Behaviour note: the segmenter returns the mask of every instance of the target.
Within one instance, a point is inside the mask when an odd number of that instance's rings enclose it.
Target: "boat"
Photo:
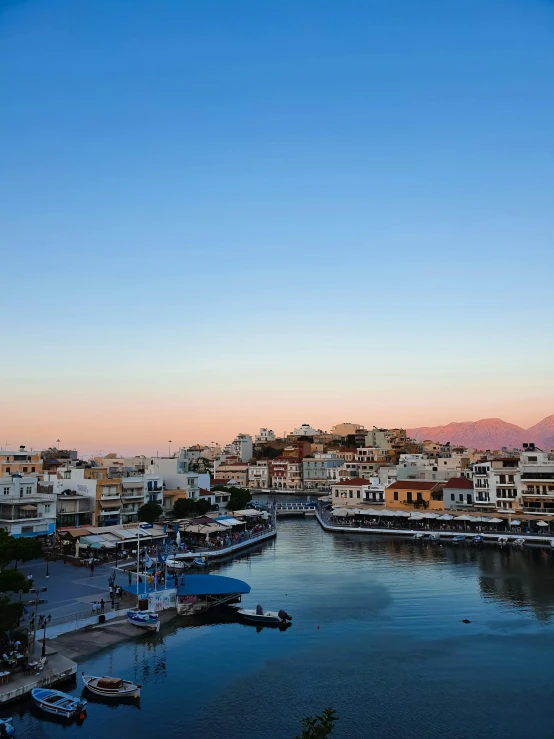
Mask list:
[[[258,612],[258,609],[238,609],[237,612],[241,617],[250,622],[262,624],[278,624],[285,623],[293,619],[286,613],[284,618],[281,611],[277,612],[268,611]]]
[[[497,540],[499,545],[503,546],[508,543],[508,538],[504,536],[500,536]]]
[[[11,718],[4,719],[0,719],[0,727],[4,727],[5,735],[9,737],[13,736],[15,732],[15,729],[11,723],[13,719]]]
[[[128,622],[136,626],[147,630],[159,632],[161,624],[157,613],[149,610],[142,610],[137,607],[127,610],[127,618]]]
[[[418,532],[414,534],[413,538],[417,540],[422,540],[425,536],[425,534],[421,532]]]
[[[88,702],[54,689],[46,688],[34,688],[31,692],[31,696],[34,703],[38,708],[52,715],[63,718],[84,718],[86,714],[84,708]]]
[[[206,567],[208,563],[206,557],[197,557],[193,559],[193,564],[198,567]]]
[[[453,541],[455,542],[459,542],[464,541],[466,537],[465,536],[464,534],[458,534],[453,537]]]
[[[191,566],[181,559],[177,559],[176,557],[168,557],[166,561],[167,569],[182,570],[186,569]]]
[[[522,547],[525,545],[526,541],[524,538],[518,538],[513,541],[513,545],[517,547]]]
[[[138,699],[140,696],[140,690],[141,686],[117,677],[102,676],[102,677],[86,675],[82,672],[82,679],[85,686],[90,692],[98,696],[110,699],[116,699],[129,698]]]
[[[440,534],[438,533],[431,533],[430,536],[431,541],[440,541]]]
[[[478,534],[472,537],[472,542],[476,543],[480,543],[484,541],[484,537],[480,534]]]

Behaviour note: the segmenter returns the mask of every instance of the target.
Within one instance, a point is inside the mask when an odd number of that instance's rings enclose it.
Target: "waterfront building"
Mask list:
[[[476,503],[489,503],[499,511],[521,510],[522,506],[521,487],[521,477],[519,467],[519,458],[514,456],[496,457],[490,459],[483,458],[479,461],[469,466],[467,476],[473,480]]]
[[[304,489],[318,489],[322,488],[327,489],[333,481],[338,481],[338,469],[343,465],[343,459],[338,457],[333,451],[325,454],[316,453],[315,455],[303,458],[303,475]]]
[[[390,484],[385,490],[385,499],[387,508],[409,510],[414,508],[419,509],[428,509],[431,511],[440,511],[444,510],[444,506],[442,485],[438,482],[422,480],[399,480]]]
[[[464,477],[456,477],[447,481],[443,490],[444,506],[445,510],[452,510],[473,508],[475,499],[473,484],[470,480]]]
[[[286,488],[287,482],[288,462],[286,458],[281,457],[277,457],[270,462],[269,471],[270,469],[271,486],[277,489],[282,488]]]
[[[266,444],[276,440],[276,436],[273,430],[265,428],[260,428],[260,431],[258,435],[256,435],[255,440],[256,443]]]
[[[40,451],[32,451],[26,450],[26,446],[21,445],[17,451],[4,450],[0,451],[0,477],[4,477],[15,474],[28,475],[36,474],[41,476],[43,472],[43,461]]]
[[[305,441],[298,441],[287,445],[284,449],[281,456],[285,458],[298,458],[301,460],[306,456],[312,453],[312,443]]]
[[[224,480],[227,485],[227,481],[234,480],[237,485],[244,488],[248,487],[248,471],[249,467],[248,463],[224,463],[217,466],[216,471],[217,478],[220,480]]]
[[[302,460],[299,456],[295,457],[285,457],[287,464],[286,488],[292,490],[301,490],[303,486],[303,469]]]
[[[370,486],[370,481],[365,478],[354,478],[333,483],[331,490],[332,500],[333,504],[342,506],[350,505],[354,506],[359,505],[366,499],[366,493]]]
[[[270,460],[266,459],[256,460],[256,462],[248,465],[248,486],[252,488],[268,488],[270,484]]]
[[[38,476],[30,475],[24,476],[18,473],[14,473],[0,477],[0,528],[15,537],[28,537],[55,534],[56,522],[56,495],[38,492]]]
[[[186,453],[186,448],[180,448],[178,456],[166,457],[157,457],[153,459],[153,464],[147,468],[147,472],[152,473],[159,473],[167,490],[178,491],[186,491],[186,497],[197,500],[199,497],[200,486],[206,489],[210,489],[210,477],[209,473],[200,474],[190,470],[190,462],[187,458]]]
[[[122,491],[121,478],[110,478],[106,479],[98,479],[96,485],[96,505],[94,522],[97,527],[121,525],[122,501],[121,493]]]
[[[534,444],[524,444],[520,459],[520,476],[522,488],[522,508],[527,513],[554,513],[554,462],[547,453],[536,448]]]
[[[337,457],[341,459],[345,462],[353,462],[356,456],[357,450],[355,447],[343,447],[345,448],[340,448],[336,450],[332,450],[336,455]]]

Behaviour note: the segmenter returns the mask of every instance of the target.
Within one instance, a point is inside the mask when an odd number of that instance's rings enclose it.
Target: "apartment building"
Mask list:
[[[310,457],[305,457],[302,462],[303,470],[303,481],[304,489],[328,489],[333,482],[338,480],[338,469],[342,467],[344,461],[333,452],[322,454],[317,453]]]
[[[228,481],[232,479],[236,481],[239,487],[248,487],[248,475],[249,465],[246,463],[223,463],[217,467],[216,471],[217,479]]]
[[[27,451],[25,446],[20,446],[17,451],[12,451],[6,450],[0,451],[0,477],[4,477],[15,474],[26,475],[35,474],[40,476],[43,472],[43,461],[40,451]]]
[[[0,528],[15,537],[29,537],[50,535],[55,533],[56,525],[56,495],[38,492],[38,477],[30,475],[24,476],[17,473],[0,477]]]
[[[539,514],[554,513],[554,460],[550,459],[548,454],[536,448],[534,444],[524,444],[520,459],[520,476],[522,489],[521,493],[523,510],[527,513],[535,513]]]
[[[442,485],[438,482],[422,480],[398,480],[389,485],[385,490],[385,502],[387,508],[409,510],[413,508],[420,509],[428,509],[431,511],[441,511],[444,509],[443,492]]]
[[[361,505],[366,497],[366,492],[370,485],[370,480],[360,477],[350,479],[337,482],[332,485],[332,492],[331,492],[333,504],[342,506],[353,505],[351,506]]]
[[[255,442],[261,444],[266,444],[276,440],[276,436],[273,430],[265,428],[260,428],[260,432],[255,438]]]
[[[248,465],[248,486],[251,488],[268,488],[270,485],[270,460],[262,459]]]
[[[241,433],[229,444],[224,448],[224,452],[231,455],[237,456],[240,461],[247,464],[251,459],[253,454],[253,444],[251,435]]]

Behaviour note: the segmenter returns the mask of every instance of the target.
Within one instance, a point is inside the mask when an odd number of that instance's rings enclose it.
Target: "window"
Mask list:
[[[33,533],[34,531],[34,526],[30,525],[32,526],[22,526],[22,528],[21,530],[23,534],[26,533]]]
[[[3,490],[4,495],[9,495],[10,493],[10,488],[8,487],[4,487]]]
[[[417,502],[422,502],[423,500],[422,494],[421,492],[417,492]]]
[[[504,475],[500,475],[499,483],[501,484],[505,484],[506,482],[506,476]]]
[[[31,469],[31,472],[35,473],[33,472],[35,472],[35,468],[34,465]]]
[[[360,492],[358,489],[357,494],[357,498],[360,498]]]
[[[453,492],[450,496],[451,501],[455,501],[455,495]]]
[[[7,467],[6,470],[6,474],[10,474],[10,467]]]
[[[23,472],[28,472],[28,467],[25,466],[22,468]]]
[[[50,512],[50,504],[45,504],[44,509],[44,513],[47,514]]]
[[[63,472],[64,479],[71,479],[71,471],[69,470],[67,470]]]
[[[472,502],[472,496],[473,495],[469,494],[467,496],[467,502],[468,504],[472,504],[473,500]]]
[[[338,499],[339,495],[339,491],[335,490],[335,497],[337,497]]]
[[[463,502],[464,501],[464,497],[463,493],[460,493],[459,496],[459,502]]]
[[[31,486],[27,486],[26,489],[26,493],[27,495],[31,495],[32,493],[32,488]]]
[[[393,499],[396,501],[398,501],[398,492],[395,491],[393,494]]]
[[[412,501],[412,497],[413,493],[411,492],[407,492],[407,500],[410,504]]]
[[[349,498],[353,498],[353,491],[351,490],[349,490]]]

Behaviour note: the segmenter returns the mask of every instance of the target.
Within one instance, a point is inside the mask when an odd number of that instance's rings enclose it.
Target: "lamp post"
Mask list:
[[[33,648],[33,652],[35,646],[36,640],[37,622],[36,624],[37,615],[37,611],[40,598],[40,594],[47,591],[46,587],[40,588],[32,588],[28,591],[35,594],[34,607],[34,614],[32,618],[33,642],[32,641]]]
[[[168,443],[168,448],[169,452],[168,456],[171,457],[171,446],[172,440],[169,440]]]
[[[46,649],[45,645],[46,637],[46,626],[50,623],[51,619],[50,613],[47,617],[41,615],[42,624],[39,620],[39,628],[43,628],[43,639],[41,655],[42,658],[45,658],[46,654]]]

